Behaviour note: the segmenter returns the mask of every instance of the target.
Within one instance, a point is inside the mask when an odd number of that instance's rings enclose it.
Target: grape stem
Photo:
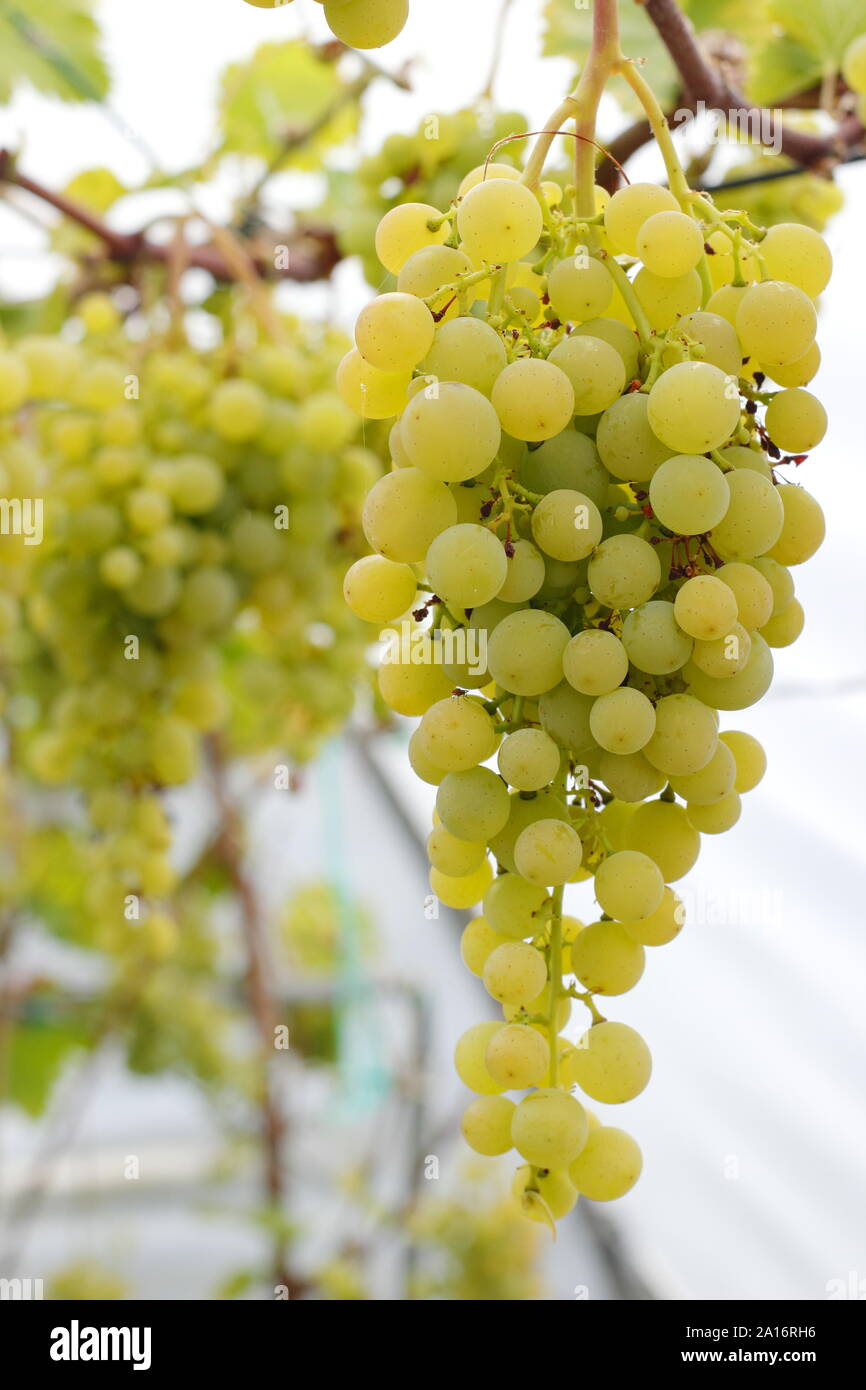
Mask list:
[[[552,911],[550,917],[549,990],[549,1014],[548,1025],[550,1056],[549,1073],[549,1083],[552,1089],[558,1087],[559,1058],[558,1037],[558,1004],[561,993],[562,961],[562,920],[564,889],[561,885],[554,889],[552,896]]]

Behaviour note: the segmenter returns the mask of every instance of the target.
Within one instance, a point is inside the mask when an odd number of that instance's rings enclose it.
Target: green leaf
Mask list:
[[[825,70],[838,70],[847,47],[854,37],[866,30],[866,0],[771,0],[770,11],[772,17],[784,32],[812,55]]]
[[[74,178],[63,191],[67,197],[91,211],[102,215],[128,191],[108,168],[97,167],[83,171]],[[70,219],[63,219],[52,229],[51,244],[53,250],[72,259],[92,251],[100,244],[93,234]]]
[[[102,101],[110,87],[108,73],[99,49],[99,29],[93,17],[91,0],[40,0],[37,6],[30,0],[0,0],[0,101],[7,102],[20,81],[26,80],[40,91],[67,101]]]
[[[768,106],[810,88],[823,77],[821,62],[804,47],[788,35],[775,36],[750,55],[748,90],[749,97],[759,105]]]
[[[13,1025],[9,1061],[9,1098],[33,1117],[39,1116],[44,1110],[63,1065],[73,1052],[85,1045],[85,1034],[71,1025],[22,1023]]]
[[[289,136],[300,139],[335,107],[335,113],[311,139],[302,141],[290,156],[293,168],[317,168],[323,149],[346,138],[358,128],[359,101],[346,97],[346,104],[336,107],[348,89],[335,64],[316,56],[306,45],[294,41],[262,45],[250,61],[230,66],[223,76],[220,117],[223,140],[222,151],[258,156],[267,159],[277,156]]]

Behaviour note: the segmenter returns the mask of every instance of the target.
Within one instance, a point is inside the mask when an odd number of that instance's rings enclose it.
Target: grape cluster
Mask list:
[[[635,1029],[601,1015],[597,1000],[633,989],[644,972],[646,950],[671,942],[683,926],[683,907],[672,887],[697,860],[702,835],[727,831],[740,817],[742,796],[764,776],[764,750],[747,732],[720,732],[719,712],[743,710],[765,695],[773,674],[772,649],[793,643],[804,624],[790,569],[810,558],[824,538],[822,509],[807,491],[775,471],[820,444],[827,423],[822,405],[806,388],[819,367],[815,301],[830,277],[830,253],[818,233],[796,223],[761,229],[738,211],[718,212],[709,198],[642,183],[582,199],[580,212],[560,190],[504,171],[479,169],[444,210],[420,203],[397,205],[379,223],[375,249],[398,286],[365,306],[337,379],[342,398],[368,420],[397,417],[389,435],[393,467],[367,496],[362,522],[373,552],[346,575],[346,602],[360,618],[401,631],[378,672],[382,697],[398,714],[422,717],[408,745],[413,770],[437,789],[435,823],[428,843],[433,893],[453,908],[484,907],[463,934],[463,959],[503,1009],[504,1021],[475,1024],[456,1044],[456,1071],[475,1096],[463,1119],[463,1136],[482,1155],[520,1154],[515,1186],[530,1219],[564,1216],[579,1196],[609,1200],[627,1192],[641,1172],[641,1151],[625,1131],[597,1122],[572,1092],[615,1106],[637,1097],[650,1080],[651,1053]],[[598,912],[587,925],[562,913],[564,886],[592,879]],[[575,1044],[563,1035],[575,999],[590,1009],[591,1025]]]
[[[348,46],[363,50],[379,48],[389,43],[404,29],[409,13],[409,0],[316,0],[323,5],[326,20],[335,37]],[[271,9],[282,8],[293,0],[246,0],[247,3],[257,8]]]

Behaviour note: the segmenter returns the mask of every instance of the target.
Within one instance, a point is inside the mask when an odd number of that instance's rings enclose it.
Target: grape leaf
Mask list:
[[[823,69],[839,69],[845,51],[852,39],[866,29],[866,0],[800,0],[771,0],[771,16],[787,35],[815,58]]]
[[[95,213],[103,214],[128,191],[109,169],[98,167],[85,170],[73,178],[63,191],[71,200]],[[50,239],[53,251],[72,259],[92,251],[99,244],[93,234],[70,219],[64,218],[53,228]]]
[[[288,135],[300,136],[324,120],[323,127],[294,151],[291,161],[293,168],[317,168],[323,149],[348,137],[358,128],[359,101],[349,99],[336,110],[337,103],[347,88],[335,64],[320,58],[299,42],[263,44],[248,62],[231,65],[223,75],[220,116],[222,151],[272,158],[279,153]],[[335,108],[333,119],[326,119],[330,108]]]
[[[65,1062],[71,1054],[85,1044],[84,1033],[70,1025],[21,1022],[13,1027],[9,1052],[9,1098],[24,1109],[30,1116],[36,1117],[44,1111],[54,1085]]]
[[[0,102],[7,102],[22,78],[42,92],[67,101],[103,100],[109,88],[108,72],[99,49],[99,29],[93,17],[91,0],[40,0],[37,7],[29,0],[0,0]]]
[[[787,35],[778,35],[750,54],[748,96],[759,105],[767,106],[808,89],[821,80],[822,68],[820,61],[797,41]]]

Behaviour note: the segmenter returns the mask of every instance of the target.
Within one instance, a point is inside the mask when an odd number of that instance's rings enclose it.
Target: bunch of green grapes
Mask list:
[[[389,43],[404,29],[409,13],[409,0],[316,0],[323,5],[326,20],[335,37],[348,46],[363,50],[379,48]],[[292,0],[245,0],[255,8],[276,9],[292,3]]]
[[[284,321],[282,342],[232,340],[210,353],[153,338],[131,341],[110,299],[99,294],[82,302],[75,322],[85,330],[81,343],[45,336],[26,336],[0,350],[0,438],[5,496],[43,503],[41,535],[8,537],[0,598],[3,683],[19,763],[40,783],[81,793],[99,857],[89,886],[89,910],[106,925],[140,909],[128,900],[139,896],[149,905],[146,933],[156,958],[171,953],[175,930],[167,904],[177,879],[163,790],[193,780],[201,766],[205,739],[217,735],[229,754],[276,750],[295,761],[306,760],[350,712],[353,682],[365,666],[366,631],[342,604],[341,583],[346,564],[366,551],[359,521],[362,496],[382,470],[377,455],[359,443],[362,428],[331,387],[334,367],[346,345],[338,334]]]
[[[364,307],[337,379],[342,398],[367,420],[391,419],[392,469],[367,496],[362,522],[374,553],[348,569],[344,594],[355,615],[395,631],[377,677],[383,699],[396,713],[421,719],[408,747],[416,775],[437,788],[435,823],[428,842],[432,892],[454,909],[484,908],[463,934],[463,959],[503,1009],[504,1021],[477,1023],[457,1042],[456,1071],[475,1094],[462,1131],[477,1153],[520,1155],[515,1188],[532,1220],[562,1217],[579,1197],[609,1200],[628,1192],[642,1168],[639,1147],[621,1128],[598,1123],[571,1091],[617,1106],[639,1095],[650,1079],[651,1053],[633,1027],[604,1017],[598,1003],[636,986],[648,951],[676,938],[685,915],[673,887],[697,860],[702,835],[728,831],[741,816],[741,798],[764,776],[765,753],[748,732],[721,732],[719,712],[744,710],[765,695],[773,674],[772,649],[793,643],[804,625],[791,571],[817,551],[825,533],[821,508],[805,489],[775,472],[783,460],[801,461],[824,437],[826,412],[807,387],[819,366],[814,300],[830,278],[831,254],[815,230],[791,223],[760,229],[739,211],[718,212],[709,198],[644,183],[581,198],[581,212],[535,181],[478,174],[443,208],[406,203],[389,210],[376,232],[377,253],[398,286]],[[598,910],[587,924],[563,914],[564,887],[591,879]],[[563,1035],[575,1000],[589,1010],[590,1026],[575,1042]]]

